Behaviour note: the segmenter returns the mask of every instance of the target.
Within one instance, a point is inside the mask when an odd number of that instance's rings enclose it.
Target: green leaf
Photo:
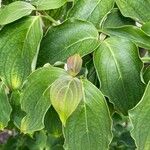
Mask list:
[[[30,75],[27,79],[23,87],[23,89],[21,97],[21,104],[22,110],[26,112],[27,113],[25,117],[22,119],[21,124],[21,131],[24,133],[31,133],[35,131],[40,130],[44,128],[44,117],[51,104],[50,101],[49,92],[50,94],[49,89],[48,87],[60,76],[66,74],[66,73],[63,69],[57,68],[51,67],[53,66],[47,66],[49,67],[44,67],[37,70]]]
[[[117,38],[118,37],[113,37],[107,39],[101,43],[101,44],[97,50],[94,55],[94,61],[98,76],[101,83],[101,89],[104,94],[105,95],[109,97],[111,102],[113,102],[117,110],[121,111],[123,114],[127,115],[129,109],[133,108],[139,101],[141,99],[143,92],[144,89],[144,85],[141,81],[140,74],[143,66],[142,62],[139,57],[137,47],[131,42],[125,39]]]
[[[114,8],[107,16],[107,18],[103,21],[102,26],[102,28],[109,28],[120,27],[126,25],[134,25],[135,23],[132,19],[128,18],[127,18],[123,16],[122,15],[120,12],[118,8]]]
[[[147,67],[144,73],[143,77],[145,82],[148,83],[150,80],[150,66],[148,67]]]
[[[150,36],[150,22],[148,22],[144,24],[141,28],[144,32]]]
[[[54,108],[57,112],[64,126],[66,125],[66,122],[67,120],[70,116],[76,109],[80,102],[82,98],[82,85],[79,79],[75,77],[75,78],[71,76],[63,76],[59,78],[51,85],[50,93],[50,97],[51,103],[52,104]]]
[[[84,56],[91,52],[95,50],[99,43],[98,40],[98,36],[99,38],[98,32],[94,26],[90,23],[84,21],[71,19],[66,21],[62,24],[58,26],[50,28],[46,35],[43,39],[41,45],[38,62],[39,65],[42,65],[48,62],[52,63],[52,64],[58,61],[66,61],[68,57],[73,55],[77,53],[81,55],[79,56]]]
[[[99,28],[102,22],[106,17],[109,12],[110,12],[114,5],[114,0],[85,0],[87,1],[83,0],[77,0],[74,5],[74,6],[71,10],[68,15],[69,18],[72,17],[85,20],[85,21],[89,21],[93,23],[97,28]]]
[[[15,123],[13,124],[18,128],[20,128],[21,124],[21,121],[24,116],[25,116],[25,111],[24,113],[21,109],[20,96],[20,92],[17,90],[16,90],[12,92],[11,95],[10,100],[12,108],[13,108],[11,116],[11,120]]]
[[[38,50],[42,36],[42,27],[41,20],[39,16],[34,16],[36,17],[30,17],[23,19],[19,20],[19,21],[9,25],[5,26],[0,32],[0,75],[4,82],[12,89],[17,89],[21,87],[23,82],[30,73],[32,69],[33,70],[34,70],[36,62],[38,51]]]
[[[30,14],[31,14],[32,11],[35,10],[35,7],[33,6],[29,3],[21,1],[17,1],[12,3],[8,5],[7,5],[3,8],[0,9],[0,25],[5,25],[15,21],[21,18]]]
[[[132,136],[135,138],[137,147],[138,150],[149,150],[150,148],[150,142],[149,144],[150,138],[150,125],[149,127],[150,121],[150,116],[149,118],[150,110],[150,82],[149,82],[146,89],[144,94],[141,100],[136,107],[129,111],[129,115],[133,125],[133,130],[131,132]]]
[[[108,146],[112,138],[111,127],[111,121],[107,105],[104,97],[100,91],[91,83],[87,80],[82,80],[83,84],[83,99],[77,109],[71,116],[68,120],[64,129],[65,142],[64,146],[66,150],[94,150],[99,150],[104,149],[104,150],[108,149]]]
[[[50,108],[47,112],[45,116],[44,122],[45,126],[45,128],[44,128],[47,132],[48,133],[54,136],[55,137],[60,137],[62,134],[62,124],[57,113],[54,109],[55,108],[51,107]]]
[[[148,49],[150,49],[150,36],[149,36],[139,28],[135,26],[127,25],[129,26],[125,26],[118,28],[103,28],[102,32],[103,32],[108,35],[111,36],[117,36],[121,38],[126,38],[131,40],[135,43],[140,47]]]
[[[36,6],[38,10],[46,10],[55,9],[60,7],[64,5],[67,1],[68,0],[31,0],[31,3]]]
[[[0,83],[0,130],[3,130],[7,125],[10,119],[10,116],[12,109],[9,102],[6,92],[6,88],[4,84],[1,82]]]
[[[150,1],[148,0],[144,1],[138,0],[115,0],[122,14],[126,17],[130,17],[134,19],[139,22],[143,23],[149,21],[150,21],[150,13],[148,13],[150,10]]]

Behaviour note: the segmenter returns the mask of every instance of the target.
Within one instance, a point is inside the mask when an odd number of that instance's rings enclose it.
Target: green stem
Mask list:
[[[144,63],[150,63],[150,57],[144,57],[142,58],[141,58]]]
[[[42,14],[44,15],[40,15],[43,17],[47,19],[56,25],[57,25],[61,24],[59,23],[45,12],[43,10]]]

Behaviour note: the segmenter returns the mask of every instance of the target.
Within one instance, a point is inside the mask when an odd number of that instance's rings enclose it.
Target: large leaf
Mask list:
[[[83,56],[93,51],[98,45],[98,32],[94,26],[90,23],[83,21],[71,19],[72,20],[68,20],[62,24],[58,26],[50,28],[46,35],[43,39],[41,45],[38,62],[41,66],[42,65],[48,62],[53,63],[54,63],[57,61],[64,61],[70,56],[76,53],[78,53],[82,56]]]
[[[83,0],[77,0],[74,5],[74,6],[69,13],[68,17],[73,17],[89,21],[93,23],[96,27],[99,27],[100,26],[102,22],[113,7],[114,5],[114,0],[85,0],[87,1]]]
[[[5,26],[0,32],[0,76],[9,87],[10,88],[16,89],[20,87],[27,76],[30,74],[31,70],[34,70],[37,56],[38,50],[42,36],[42,27],[41,20],[39,16],[34,16],[36,17],[29,17],[21,20],[12,24]]]
[[[150,1],[148,0],[140,1],[142,0],[115,0],[122,14],[127,17],[130,17],[142,23],[149,21],[150,21],[150,13],[148,13],[150,10]]]
[[[111,36],[117,36],[121,38],[126,38],[131,40],[135,43],[140,47],[148,49],[150,49],[150,36],[149,36],[139,28],[138,27],[129,25],[130,26],[125,26],[118,28],[103,28],[103,31],[102,32]]]
[[[143,65],[138,55],[138,50],[136,46],[131,42],[125,39],[121,39],[116,37],[112,37],[107,39],[101,43],[101,44],[97,50],[94,55],[94,61],[98,76],[101,83],[101,89],[104,94],[110,98],[111,102],[113,102],[116,108],[120,111],[125,114],[127,114],[128,110],[132,108],[138,103],[141,98],[143,93],[144,87],[143,83],[141,81],[140,75]]]
[[[134,25],[135,23],[132,19],[122,16],[122,15],[119,10],[118,8],[114,8],[107,16],[107,18],[103,21],[102,26],[102,28],[109,28],[120,27],[126,25]]]
[[[68,0],[31,0],[31,3],[36,6],[38,10],[46,10],[55,9],[60,7],[64,5],[67,1]]]
[[[112,137],[111,130],[111,121],[108,110],[106,102],[103,95],[102,94],[94,85],[87,80],[82,80],[83,84],[83,99],[77,110],[75,111],[69,119],[66,124],[66,127],[64,128],[65,144],[64,146],[66,150],[99,150],[103,149],[105,150],[107,149]]]
[[[59,68],[55,68],[50,66],[48,67],[44,67],[37,70],[30,75],[24,85],[21,97],[21,104],[22,110],[26,112],[27,113],[25,117],[22,119],[21,124],[21,131],[25,133],[31,133],[35,131],[40,130],[44,127],[44,117],[47,111],[51,104],[50,101],[49,92],[50,94],[49,89],[47,90],[48,87],[60,76],[66,74],[64,70]]]
[[[18,1],[14,2],[8,5],[3,8],[0,9],[0,25],[4,25],[10,23],[23,17],[29,15],[34,9],[35,11],[35,7],[33,6],[29,3],[21,1]]]
[[[131,119],[133,126],[133,130],[131,132],[132,136],[135,138],[137,147],[138,150],[149,150],[150,148],[150,116],[149,118],[150,110],[150,81],[149,84],[148,84],[145,92],[140,102],[136,107],[129,111],[129,115]]]
[[[0,130],[3,130],[7,125],[10,119],[10,116],[12,109],[8,100],[8,98],[6,92],[6,88],[5,86],[1,81],[0,86]]]

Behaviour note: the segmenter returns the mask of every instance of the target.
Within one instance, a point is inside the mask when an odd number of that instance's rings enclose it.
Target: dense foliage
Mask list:
[[[7,150],[108,150],[150,150],[150,49],[150,0],[29,0],[24,1],[8,0],[0,0],[0,104],[0,150]]]

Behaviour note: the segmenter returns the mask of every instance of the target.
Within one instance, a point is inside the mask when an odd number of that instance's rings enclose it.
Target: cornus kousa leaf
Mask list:
[[[29,17],[22,19],[17,22],[8,25],[3,28],[0,32],[0,75],[3,81],[12,89],[17,89],[21,87],[23,82],[30,73],[31,71],[35,69],[36,61],[39,47],[40,43],[43,33],[42,28],[41,19],[38,15],[33,17]]]
[[[50,99],[49,95],[50,95],[49,91],[49,87],[55,80],[61,76],[64,76],[68,74],[62,69],[50,66],[46,66],[48,67],[43,67],[37,70],[30,75],[27,79],[23,87],[22,93],[21,96],[21,107],[24,112],[26,112],[26,116],[22,119],[21,124],[21,131],[24,133],[32,133],[35,131],[36,131],[40,130],[44,128],[44,118],[47,111],[51,105],[50,101],[48,100]]]
[[[134,43],[140,47],[145,48],[149,50],[150,48],[150,36],[149,36],[142,30],[138,27],[130,25],[125,25],[127,26],[124,26],[116,28],[104,28],[102,29],[104,33],[110,36],[117,36],[121,38],[125,38],[129,39],[134,42]]]
[[[43,39],[41,45],[38,60],[38,65],[42,65],[48,62],[52,64],[53,64],[58,61],[66,61],[68,57],[69,57],[77,53],[82,57],[90,53],[96,49],[99,44],[98,37],[99,39],[99,35],[97,30],[91,23],[79,20],[73,19],[69,19],[60,25],[55,27],[50,28],[46,35]]]
[[[122,113],[126,115],[128,114],[128,110],[134,107],[140,100],[144,91],[145,86],[142,82],[140,76],[142,67],[143,67],[142,61],[140,59],[138,54],[138,50],[135,44],[128,40],[115,37],[111,37],[103,41],[97,50],[94,55],[94,62],[99,79],[101,83],[101,89],[104,94],[109,97],[111,102],[113,102],[117,110],[121,111]]]
[[[106,17],[109,12],[110,12],[114,5],[114,0],[85,0],[87,1],[83,0],[77,0],[76,2],[75,0],[74,6],[69,13],[68,17],[72,17],[76,18],[81,19],[92,22],[97,28],[99,28],[102,22]]]
[[[14,2],[8,5],[3,8],[0,9],[0,25],[5,25],[21,18],[28,15],[34,10],[35,10],[35,7],[33,6],[29,3],[21,1],[17,1],[15,2]]]
[[[97,88],[91,83],[87,80],[83,79],[84,80],[81,80],[83,86],[82,89],[83,97],[81,102],[78,107],[75,111],[69,118],[66,123],[66,125],[64,128],[64,132],[65,142],[64,146],[65,150],[107,150],[109,146],[109,144],[112,138],[111,127],[111,121],[110,116],[106,102],[106,101],[103,95],[98,88]]]
[[[46,10],[55,9],[60,7],[64,5],[67,1],[68,0],[31,0],[31,3],[36,6],[38,10]]]
[[[65,126],[66,122],[69,117],[76,109],[82,98],[82,85],[79,79],[78,78],[74,78],[70,76],[64,76],[66,77],[61,77],[54,82],[51,87],[50,92],[50,99],[53,106],[59,115],[60,118],[64,126]]]
[[[82,67],[82,59],[79,54],[76,54],[72,56],[67,59],[67,71],[68,71],[70,75],[75,76],[79,73]]]
[[[149,21],[150,21],[150,13],[148,13],[150,10],[150,1],[148,0],[144,1],[138,0],[115,0],[122,14],[127,17],[130,17],[142,23]]]
[[[135,21],[129,18],[123,16],[120,12],[118,8],[114,8],[107,16],[107,18],[103,21],[102,26],[102,28],[114,28],[123,26],[128,25],[134,25],[135,23]]]
[[[1,82],[0,83],[0,130],[3,130],[7,125],[10,119],[10,116],[12,109],[9,102],[8,97],[6,93],[6,89],[5,85]]]
[[[133,137],[136,141],[137,149],[140,150],[149,150],[150,148],[150,116],[149,118],[150,110],[150,82],[149,82],[146,89],[144,94],[141,100],[136,107],[129,111],[129,115],[133,125],[133,131],[132,129],[131,133]]]

